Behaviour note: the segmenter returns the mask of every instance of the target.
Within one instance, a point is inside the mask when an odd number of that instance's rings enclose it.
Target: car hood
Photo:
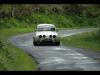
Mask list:
[[[56,35],[57,37],[58,33],[57,32],[49,31],[40,31],[42,32],[38,32],[34,33],[37,35],[35,36],[44,35],[48,36],[51,35]]]

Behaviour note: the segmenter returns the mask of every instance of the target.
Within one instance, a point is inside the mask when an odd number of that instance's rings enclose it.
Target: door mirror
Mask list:
[[[36,32],[36,29],[33,31]]]

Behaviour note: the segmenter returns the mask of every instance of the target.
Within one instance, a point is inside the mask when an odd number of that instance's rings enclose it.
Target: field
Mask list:
[[[9,43],[7,41],[8,37],[18,34],[30,32],[34,31],[33,30],[33,28],[27,29],[29,28],[13,28],[9,29],[4,29],[0,30],[0,62],[1,60],[0,65],[0,70],[11,71],[24,71],[22,70],[27,71],[31,71],[29,70],[33,71],[37,70],[37,63],[36,62],[30,55],[18,48],[17,48]]]
[[[100,52],[100,38],[98,38],[98,36],[97,31],[92,31],[94,32],[87,32],[80,34],[67,37],[62,38],[62,43],[68,46],[70,45],[70,46],[82,48],[88,50],[96,51]]]
[[[11,70],[32,70],[37,70],[37,64],[35,60],[30,55],[18,48],[17,48],[10,43],[7,42],[8,38],[15,35],[20,34],[26,33],[29,32],[33,32],[35,28],[36,30],[36,25],[42,23],[48,23],[55,24],[57,28],[71,28],[94,27],[99,27],[100,29],[100,5],[96,4],[92,5],[93,4],[60,4],[62,5],[56,4],[31,4],[14,4],[16,5],[10,4],[3,4],[1,5],[0,6],[0,70],[8,71]],[[87,48],[91,50],[99,51],[100,49],[100,40],[99,38],[100,32],[92,32],[90,33],[82,34],[69,37],[62,38],[62,42],[67,45],[69,44],[76,47]],[[82,37],[83,36],[85,37]]]

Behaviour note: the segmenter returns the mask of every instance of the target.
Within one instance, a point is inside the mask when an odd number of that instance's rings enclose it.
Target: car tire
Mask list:
[[[56,42],[56,45],[59,46],[60,46],[60,42]]]
[[[33,41],[33,45],[36,46],[37,46],[37,43]]]

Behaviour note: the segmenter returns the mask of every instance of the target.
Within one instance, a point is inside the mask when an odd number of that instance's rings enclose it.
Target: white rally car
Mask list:
[[[60,39],[58,33],[57,33],[55,25],[51,24],[39,24],[38,26],[37,24],[37,29],[34,34],[33,37],[33,44],[36,45],[50,44],[56,45],[60,45]]]

